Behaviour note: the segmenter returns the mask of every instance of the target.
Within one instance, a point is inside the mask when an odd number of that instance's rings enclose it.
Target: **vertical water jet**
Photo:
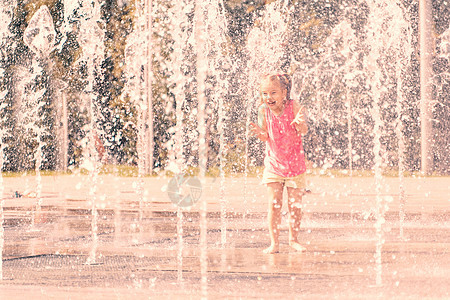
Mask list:
[[[104,39],[104,32],[99,25],[102,24],[100,8],[103,3],[99,0],[84,0],[82,3],[82,14],[85,19],[81,21],[78,39],[83,51],[81,59],[86,62],[88,73],[87,80],[87,84],[84,90],[86,96],[89,118],[89,126],[87,150],[84,157],[83,166],[88,170],[90,186],[89,193],[89,199],[91,203],[91,228],[92,244],[90,253],[87,262],[89,264],[96,264],[96,255],[98,244],[98,231],[97,192],[99,165],[98,151],[96,146],[99,140],[97,119],[98,121],[96,101],[98,96],[95,86],[96,74],[100,73],[99,69],[104,58],[105,48],[103,43]]]
[[[206,6],[203,1],[196,0],[195,4],[194,19],[194,32],[196,40],[195,48],[196,48],[196,68],[197,98],[198,104],[197,113],[198,139],[198,154],[199,176],[200,182],[204,185],[207,162],[207,153],[205,116],[206,100],[206,93],[207,67],[208,61],[205,55],[207,52],[205,35],[206,31],[205,22]],[[201,281],[201,294],[203,299],[207,299],[207,271],[208,267],[207,248],[207,200],[202,196],[200,206],[200,259]]]

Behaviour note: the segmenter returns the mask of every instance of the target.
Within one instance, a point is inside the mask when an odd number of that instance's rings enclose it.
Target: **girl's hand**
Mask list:
[[[250,122],[250,130],[252,134],[258,138],[263,141],[265,141],[268,139],[268,135],[266,131],[261,128],[256,124],[252,122],[251,124]]]
[[[295,129],[296,129],[298,134],[306,134],[308,130],[306,121],[305,112],[304,108],[300,108],[297,113],[294,119],[291,123],[290,125],[294,125]]]
[[[291,123],[290,125],[299,125],[303,123],[305,123],[305,119],[304,112],[300,109],[294,119]]]

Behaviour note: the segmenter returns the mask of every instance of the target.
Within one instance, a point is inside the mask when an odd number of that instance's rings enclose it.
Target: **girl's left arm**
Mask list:
[[[258,124],[253,123],[250,123],[251,128],[250,128],[252,133],[262,141],[267,141],[269,138],[267,131],[267,127],[265,117],[265,109],[267,109],[263,103],[258,109]]]
[[[296,129],[298,134],[305,135],[308,131],[307,121],[306,116],[306,108],[300,104],[297,100],[293,100],[293,107],[294,119],[291,123],[291,125],[293,124],[294,125]]]

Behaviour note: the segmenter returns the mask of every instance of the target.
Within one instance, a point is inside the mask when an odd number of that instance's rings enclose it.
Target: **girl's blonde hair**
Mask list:
[[[285,100],[290,100],[290,93],[292,85],[292,83],[290,75],[286,73],[264,73],[261,78],[262,80],[267,79],[271,81],[278,81],[281,87],[282,88],[286,89],[287,93],[287,99]]]

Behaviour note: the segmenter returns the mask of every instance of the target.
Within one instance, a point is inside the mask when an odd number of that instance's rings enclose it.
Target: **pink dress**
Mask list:
[[[264,162],[266,170],[277,175],[284,177],[293,177],[304,173],[306,169],[305,159],[301,135],[298,135],[294,125],[290,125],[294,118],[293,105],[293,101],[287,101],[284,109],[281,115],[277,116],[271,112],[269,108],[266,109],[265,118],[269,138],[266,142],[266,156]]]

